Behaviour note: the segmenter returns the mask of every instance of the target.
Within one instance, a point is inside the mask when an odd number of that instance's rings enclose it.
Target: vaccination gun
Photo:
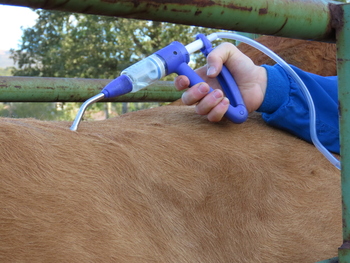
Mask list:
[[[189,78],[191,86],[204,81],[188,64],[190,60],[190,54],[200,50],[206,56],[213,50],[211,42],[218,37],[214,34],[206,36],[199,33],[197,40],[185,46],[176,41],[173,42],[167,46],[124,70],[121,75],[106,85],[102,91],[82,104],[74,121],[70,129],[75,132],[78,128],[79,124],[86,109],[89,105],[105,98],[110,98],[123,95],[130,92],[136,92],[145,87],[169,74],[175,73],[179,75],[185,75]],[[224,116],[235,123],[242,123],[248,118],[248,112],[243,101],[240,91],[234,79],[226,67],[224,66],[217,78],[226,96],[230,102],[228,110]],[[213,92],[212,87],[209,92]]]

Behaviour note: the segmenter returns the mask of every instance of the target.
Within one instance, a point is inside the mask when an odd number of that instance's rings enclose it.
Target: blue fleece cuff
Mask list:
[[[290,86],[290,82],[289,78],[284,69],[277,65],[272,66],[266,65],[261,65],[266,69],[267,73],[267,86],[265,95],[264,100],[261,106],[257,110],[258,112],[269,113],[269,114],[274,112],[281,106],[286,103],[289,99]]]

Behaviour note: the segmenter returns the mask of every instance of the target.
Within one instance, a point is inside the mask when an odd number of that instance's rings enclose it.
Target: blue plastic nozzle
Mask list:
[[[128,93],[132,91],[133,86],[132,82],[129,77],[125,75],[122,75],[118,77],[105,86],[103,90],[100,92],[104,94],[105,98],[110,98],[123,95]]]

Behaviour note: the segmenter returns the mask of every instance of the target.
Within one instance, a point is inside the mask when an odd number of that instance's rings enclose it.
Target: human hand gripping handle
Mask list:
[[[155,53],[162,58],[165,62],[167,70],[167,74],[176,73],[179,75],[183,75],[187,76],[190,82],[190,87],[196,84],[205,81],[187,64],[189,61],[189,54],[185,47],[180,43],[175,41],[166,47]],[[224,65],[221,72],[217,78],[225,94],[230,101],[230,104],[227,111],[225,115],[228,119],[235,123],[241,123],[245,121],[248,116],[248,112],[243,101],[240,91],[235,81],[230,73]],[[209,92],[214,91],[211,87]]]
[[[245,121],[248,116],[248,112],[243,101],[241,94],[237,85],[231,74],[224,65],[221,72],[217,78],[226,96],[229,100],[230,104],[227,111],[224,116],[230,120],[235,123],[241,123]],[[190,82],[190,87],[196,84],[204,81],[188,64],[182,63],[178,68],[177,72],[174,72],[180,75],[185,75],[189,78]],[[213,91],[211,87],[209,93]]]

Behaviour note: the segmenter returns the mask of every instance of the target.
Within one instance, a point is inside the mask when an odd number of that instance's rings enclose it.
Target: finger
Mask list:
[[[226,43],[222,43],[224,44],[221,44],[211,52],[209,54],[207,57],[207,75],[211,77],[216,77],[222,69],[222,65],[231,57],[234,52],[231,51],[235,49],[235,48],[232,44]]]
[[[224,96],[223,92],[221,90],[217,89],[216,89],[203,98],[197,105],[196,108],[196,112],[201,115],[206,115],[223,100]]]
[[[230,43],[223,43],[216,48],[208,55],[207,60],[207,67],[208,65],[207,74],[210,77],[215,77],[221,72],[223,64],[225,64],[233,75],[237,74],[241,74],[247,71],[249,67],[253,65],[250,59],[246,56],[236,47]]]
[[[195,85],[186,91],[182,94],[182,100],[184,104],[188,105],[192,105],[203,99],[209,92],[210,88],[209,88],[208,84],[204,83],[200,83]]]
[[[218,122],[222,119],[224,115],[227,111],[229,106],[229,102],[228,98],[225,97],[221,102],[208,113],[207,119],[212,122]]]
[[[184,75],[179,75],[181,76],[176,77],[174,83],[177,90],[183,90],[189,87],[190,83],[189,79]]]

